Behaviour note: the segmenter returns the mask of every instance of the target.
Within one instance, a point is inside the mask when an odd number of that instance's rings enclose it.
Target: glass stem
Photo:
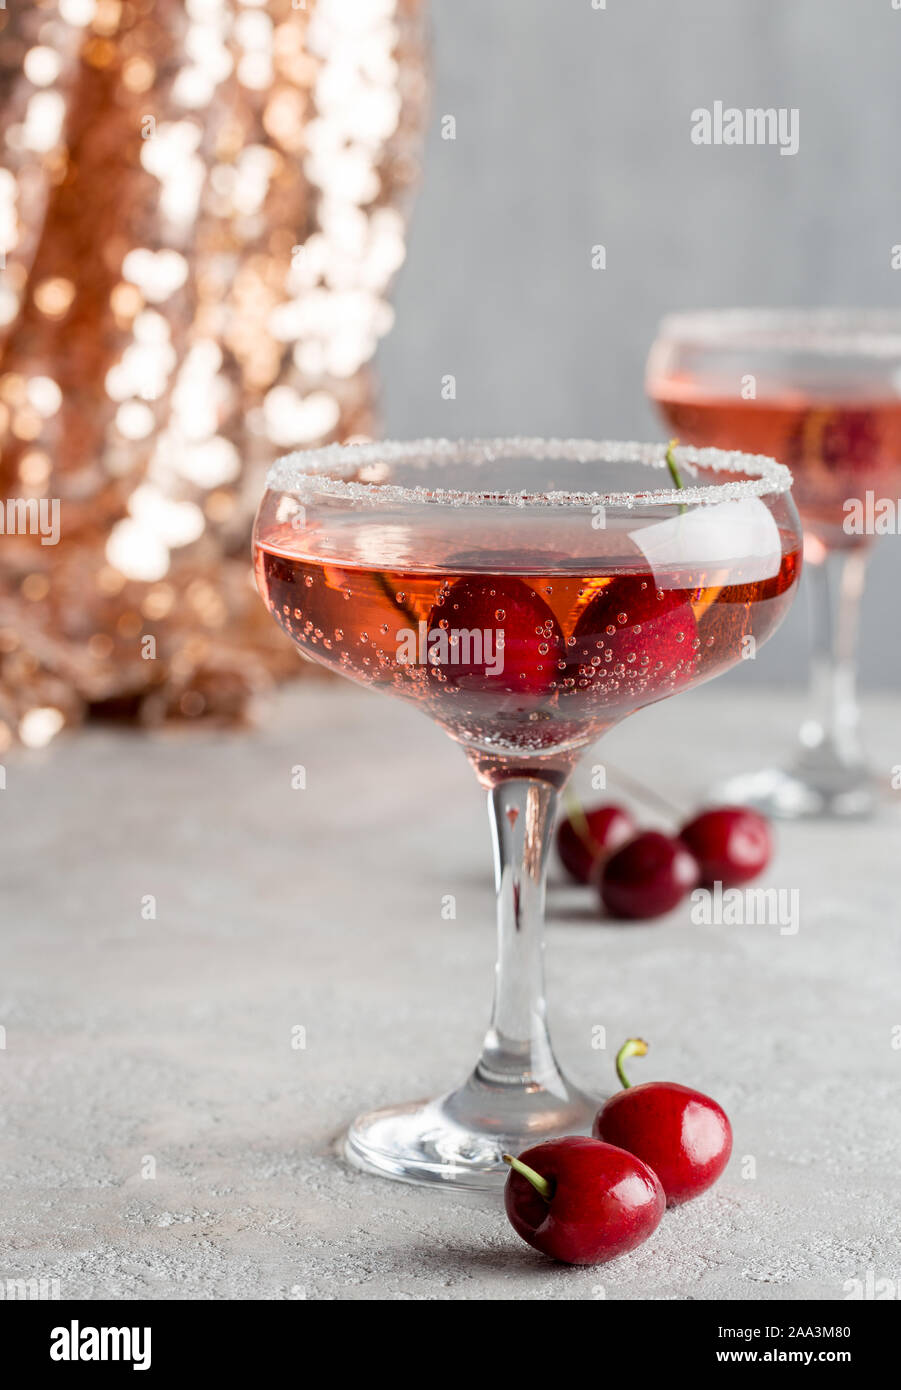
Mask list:
[[[477,1079],[493,1086],[509,1084],[520,1088],[536,1084],[562,1095],[565,1091],[548,1037],[544,991],[544,917],[546,870],[559,792],[551,783],[536,778],[504,780],[489,791],[488,804],[493,837],[497,899],[498,951],[493,1014],[476,1071]]]
[[[810,594],[812,647],[811,674],[811,712],[801,729],[802,761],[846,767],[858,766],[862,761],[859,731],[859,710],[856,691],[856,648],[860,602],[865,582],[866,552],[854,550],[829,552],[821,563],[807,565],[807,580]]]

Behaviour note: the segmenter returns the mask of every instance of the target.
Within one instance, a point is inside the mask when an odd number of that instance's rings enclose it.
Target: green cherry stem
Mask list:
[[[670,440],[666,453],[666,462],[673,480],[676,489],[682,490],[684,486],[679,469],[674,456],[674,449],[678,444],[679,440],[675,438]],[[687,510],[685,506],[680,504],[679,510],[680,516]]]
[[[632,1086],[626,1075],[623,1065],[626,1060],[634,1056],[645,1056],[648,1051],[648,1045],[643,1039],[633,1038],[626,1041],[616,1055],[616,1072],[623,1088],[628,1089]]]
[[[569,787],[564,794],[564,805],[573,830],[589,851],[593,853],[599,852],[600,847],[592,836],[582,803]]]
[[[550,1202],[553,1192],[552,1186],[548,1179],[543,1177],[530,1167],[511,1155],[505,1154],[502,1160],[528,1181],[545,1202]]]
[[[683,489],[684,485],[674,455],[674,450],[679,442],[678,438],[674,438],[670,440],[666,453],[666,462],[672,477],[674,484],[677,489]]]

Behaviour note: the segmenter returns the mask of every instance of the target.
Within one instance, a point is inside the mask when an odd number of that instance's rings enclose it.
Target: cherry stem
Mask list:
[[[626,1041],[616,1055],[616,1072],[623,1088],[628,1090],[632,1084],[626,1076],[623,1065],[626,1060],[634,1056],[645,1056],[648,1051],[648,1045],[643,1039],[633,1038]]]
[[[679,442],[676,437],[670,440],[666,453],[666,462],[676,488],[681,490],[684,486],[679,469],[674,456],[674,450]],[[681,516],[686,511],[686,507],[680,503],[679,511]]]
[[[582,803],[571,788],[568,788],[564,794],[564,803],[570,823],[577,836],[591,853],[599,853],[601,848],[591,834],[589,825]]]
[[[678,438],[674,438],[670,440],[666,453],[666,461],[674,483],[675,487],[682,490],[684,486],[673,452],[679,442]]]
[[[550,1202],[553,1192],[553,1188],[551,1182],[513,1156],[505,1154],[502,1160],[528,1181],[545,1202]]]
[[[418,615],[406,600],[399,601],[396,591],[389,585],[387,579],[380,574],[375,576],[375,581],[385,597],[393,607],[397,608],[405,616],[412,627],[416,629],[418,621]]]

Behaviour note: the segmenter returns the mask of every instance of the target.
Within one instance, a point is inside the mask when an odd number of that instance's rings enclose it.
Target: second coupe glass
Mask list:
[[[876,804],[874,782],[862,751],[856,685],[856,635],[869,546],[901,499],[901,313],[870,311],[728,311],[673,315],[662,322],[648,362],[647,389],[674,434],[695,445],[745,449],[774,456],[793,470],[795,497],[803,524],[811,605],[812,689],[795,762],[789,769],[763,771],[736,778],[721,794],[774,815],[852,817],[869,815]]]

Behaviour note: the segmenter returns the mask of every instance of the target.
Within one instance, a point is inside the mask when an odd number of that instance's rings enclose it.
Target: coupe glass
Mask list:
[[[800,746],[790,769],[760,771],[733,779],[721,794],[779,816],[860,817],[873,812],[876,788],[862,751],[856,685],[856,636],[869,547],[890,514],[896,518],[901,496],[901,313],[869,311],[726,311],[674,315],[663,320],[649,357],[646,389],[674,433],[696,445],[746,449],[774,456],[793,470],[795,497],[802,520],[811,606],[812,686],[809,711],[800,729]]]
[[[439,1098],[362,1114],[349,1128],[345,1152],[359,1167],[397,1178],[481,1188],[504,1182],[503,1154],[561,1133],[587,1133],[598,1104],[563,1075],[548,1038],[543,987],[543,919],[546,864],[558,797],[582,751],[627,714],[725,670],[776,627],[791,601],[800,565],[800,534],[787,469],[769,460],[715,451],[677,450],[670,469],[663,447],[612,442],[507,440],[333,446],[288,457],[271,468],[255,531],[256,581],[269,610],[305,655],[360,683],[405,698],[432,717],[462,746],[488,796],[497,889],[498,956],[493,1014],[478,1064],[462,1086]]]

